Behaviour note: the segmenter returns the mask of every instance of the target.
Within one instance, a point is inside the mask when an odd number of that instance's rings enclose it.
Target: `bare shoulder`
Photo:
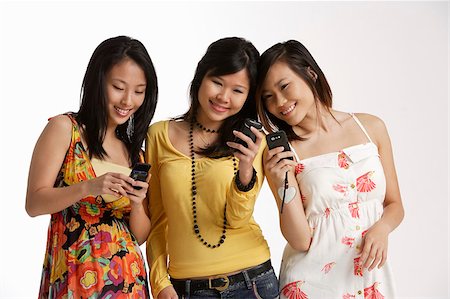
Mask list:
[[[359,119],[363,126],[368,132],[369,136],[373,139],[375,143],[379,145],[389,139],[388,132],[385,124],[383,120],[377,116],[365,113],[355,113],[355,116]]]
[[[377,116],[371,114],[363,113],[355,113],[355,116],[360,120],[362,124],[368,131],[377,132],[381,132],[386,131],[386,127],[384,121],[380,118]]]
[[[70,119],[67,115],[57,115],[57,116],[50,118],[44,130],[43,134],[50,135],[52,138],[59,139],[66,141],[70,141],[72,128],[72,123]]]
[[[72,122],[68,116],[66,115],[57,115],[57,116],[50,118],[47,126],[50,127],[55,130],[67,131],[71,131],[72,127]]]

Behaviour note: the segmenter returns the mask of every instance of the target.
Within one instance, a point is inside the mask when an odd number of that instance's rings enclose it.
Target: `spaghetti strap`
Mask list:
[[[358,125],[364,133],[370,142],[373,143],[373,142],[366,130],[360,121],[356,116],[354,113],[350,113],[353,118]]]

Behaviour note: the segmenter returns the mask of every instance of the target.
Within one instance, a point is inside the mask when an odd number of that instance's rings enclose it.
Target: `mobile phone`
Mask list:
[[[251,131],[250,127],[254,127],[261,132],[262,128],[262,124],[255,120],[248,118],[247,117],[239,130],[241,132],[253,140],[251,141],[255,142],[256,140],[256,135]],[[241,139],[237,137],[236,136],[235,141],[235,142],[247,147],[247,143]]]
[[[141,181],[145,182],[147,178],[149,170],[150,170],[150,164],[144,163],[136,163],[132,170],[130,174],[130,177],[134,179],[134,180]],[[134,189],[139,190],[143,188],[138,186],[133,186]]]
[[[286,133],[282,130],[266,135],[266,139],[269,150],[278,147],[283,146],[284,150],[282,151],[290,151],[290,147],[288,141],[288,139]],[[288,159],[293,160],[293,157],[288,157],[284,159]]]

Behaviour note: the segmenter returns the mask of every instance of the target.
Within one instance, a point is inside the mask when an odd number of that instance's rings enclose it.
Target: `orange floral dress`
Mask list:
[[[144,260],[138,244],[129,229],[128,221],[131,208],[129,199],[125,197],[113,202],[107,203],[99,196],[87,196],[69,207],[59,212],[52,214],[48,231],[47,244],[40,287],[39,298],[149,298],[149,293],[146,270]],[[88,155],[82,144],[78,125],[73,115],[67,114],[72,122],[72,136],[70,145],[55,183],[55,187],[65,187],[96,177]]]

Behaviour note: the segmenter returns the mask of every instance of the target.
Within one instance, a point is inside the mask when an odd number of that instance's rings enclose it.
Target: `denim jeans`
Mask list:
[[[197,290],[191,290],[187,294],[185,289],[175,288],[179,298],[193,299],[200,298],[237,298],[241,299],[252,298],[259,298],[268,299],[277,298],[279,294],[279,284],[273,268],[251,279],[247,278],[243,281],[229,285],[227,289],[221,292],[215,289]]]

